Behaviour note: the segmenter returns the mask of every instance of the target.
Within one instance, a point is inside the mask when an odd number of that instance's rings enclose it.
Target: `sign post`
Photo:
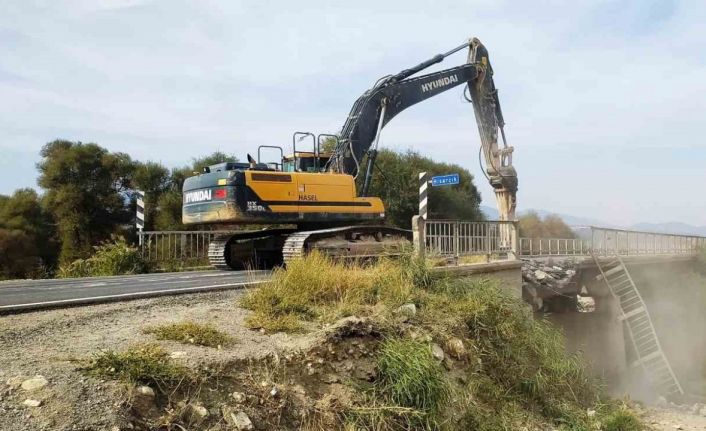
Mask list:
[[[136,204],[136,228],[138,229],[139,245],[142,246],[143,244],[143,237],[142,232],[144,228],[145,224],[145,202],[144,204],[145,192],[138,190],[136,190],[136,197],[137,195]]]
[[[426,243],[426,222],[428,214],[428,188],[430,183],[432,187],[455,185],[460,184],[460,175],[457,173],[435,176],[430,179],[427,172],[421,172],[419,175],[419,211],[418,215],[414,216],[412,220],[413,239],[414,247],[419,257],[423,257],[425,253]],[[455,248],[457,250],[457,245],[455,241]]]

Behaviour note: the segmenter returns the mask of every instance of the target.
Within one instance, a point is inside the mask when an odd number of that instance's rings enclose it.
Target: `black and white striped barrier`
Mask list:
[[[419,215],[423,220],[427,220],[428,196],[428,183],[429,181],[427,172],[420,172],[419,175]]]
[[[144,201],[145,195],[144,191],[136,190],[136,227],[141,234],[145,226],[145,203]],[[142,244],[142,235],[139,235],[140,246]]]
[[[421,257],[423,257],[425,253],[425,246],[426,242],[425,235],[425,222],[427,218],[428,208],[428,194],[429,178],[427,172],[421,172],[419,175],[419,213],[413,217],[412,221],[413,241],[414,248],[417,254]]]

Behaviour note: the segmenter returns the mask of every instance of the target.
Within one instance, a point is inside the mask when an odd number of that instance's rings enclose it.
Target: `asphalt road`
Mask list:
[[[185,272],[71,279],[31,280],[16,280],[0,282],[0,313],[14,312],[46,308],[55,308],[76,305],[119,301],[159,296],[241,288],[260,283],[269,277],[269,271],[195,271]]]

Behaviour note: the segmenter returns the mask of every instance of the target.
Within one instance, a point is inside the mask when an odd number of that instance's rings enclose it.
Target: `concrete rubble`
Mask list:
[[[36,375],[35,377],[25,380],[21,384],[22,389],[26,391],[33,391],[45,387],[49,383],[46,378],[40,375]]]
[[[578,290],[574,277],[577,274],[575,261],[571,259],[547,259],[546,261],[532,260],[523,260],[522,272],[523,286],[523,296],[526,301],[533,305],[534,311],[550,311],[550,302],[556,297],[569,298],[575,298]]]

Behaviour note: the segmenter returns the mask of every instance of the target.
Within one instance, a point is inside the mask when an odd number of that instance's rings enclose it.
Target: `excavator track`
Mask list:
[[[220,234],[214,237],[209,243],[208,254],[209,263],[216,269],[223,270],[231,270],[252,268],[258,266],[258,261],[265,259],[262,255],[267,255],[267,260],[281,261],[281,250],[279,245],[287,235],[297,230],[293,228],[284,228],[282,229],[268,229]],[[258,241],[267,243],[269,250],[264,252],[255,248]],[[234,256],[232,247],[244,246],[239,256]]]
[[[360,258],[372,258],[384,255],[394,254],[394,248],[399,249],[401,243],[412,241],[412,231],[384,226],[348,226],[308,231],[300,231],[289,235],[282,248],[283,262],[285,266],[295,259],[303,256],[308,252],[315,249],[319,250],[326,254],[339,258],[355,259]]]
[[[256,266],[264,251],[257,248],[257,241],[268,244],[271,249],[267,251],[272,254],[272,247],[276,247],[277,258],[267,261],[285,265],[295,259],[303,256],[311,250],[316,249],[335,258],[358,259],[374,258],[383,255],[389,255],[400,249],[401,244],[411,242],[411,231],[384,226],[349,226],[298,232],[294,229],[270,229],[218,235],[211,240],[208,251],[209,262],[215,269],[226,270],[242,269]],[[244,246],[237,260],[233,257],[237,254],[232,247]]]
[[[226,259],[227,246],[233,235],[225,234],[221,234],[211,239],[208,250],[208,259],[210,264],[216,269],[223,270],[227,270],[231,269]]]

